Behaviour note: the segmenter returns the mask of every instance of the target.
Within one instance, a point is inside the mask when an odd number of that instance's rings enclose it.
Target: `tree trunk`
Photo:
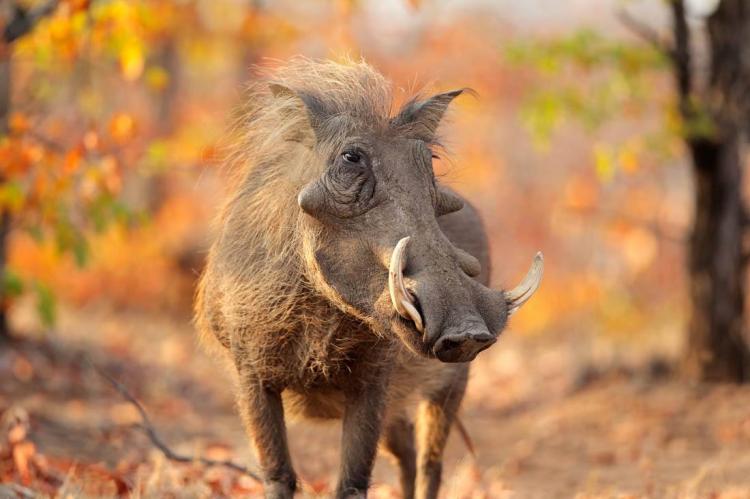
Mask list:
[[[706,22],[708,51],[710,60],[705,90],[700,97],[695,93],[691,47],[691,32],[688,22],[685,0],[671,0],[674,44],[670,50],[680,111],[685,125],[685,139],[691,158],[695,184],[695,217],[689,251],[689,270],[692,312],[685,353],[682,362],[683,371],[692,379],[703,381],[741,382],[750,380],[750,349],[744,336],[745,320],[745,274],[746,260],[743,247],[747,218],[742,192],[744,163],[742,151],[747,129],[747,118],[750,114],[750,94],[747,89],[750,76],[750,0],[721,0]],[[709,131],[695,125],[710,118],[714,129]]]
[[[689,269],[691,284],[692,316],[689,329],[687,349],[683,364],[686,374],[692,378],[707,381],[743,382],[750,378],[750,352],[744,338],[745,264],[743,253],[743,235],[745,228],[745,212],[742,197],[743,169],[741,152],[742,140],[736,131],[718,139],[693,139],[688,141],[693,163],[696,198],[694,227],[690,245]]]

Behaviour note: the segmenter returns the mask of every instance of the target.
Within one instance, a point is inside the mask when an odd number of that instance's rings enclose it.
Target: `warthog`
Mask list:
[[[378,444],[397,460],[404,497],[436,498],[440,484],[442,452],[466,387],[470,361],[495,342],[510,315],[532,295],[541,280],[542,258],[538,254],[524,282],[507,293],[488,289],[489,265],[487,238],[475,209],[435,179],[432,166],[438,125],[446,109],[461,90],[410,101],[393,115],[388,83],[366,63],[342,64],[296,59],[252,85],[238,128],[242,136],[235,187],[221,213],[219,232],[212,247],[197,291],[196,322],[203,335],[218,340],[230,355],[239,377],[238,407],[263,469],[266,497],[291,498],[297,485],[287,445],[284,413],[313,418],[342,418],[342,457],[336,497],[365,497]]]

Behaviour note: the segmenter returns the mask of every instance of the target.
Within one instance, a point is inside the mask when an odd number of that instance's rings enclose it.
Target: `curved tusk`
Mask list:
[[[411,293],[406,289],[403,281],[404,255],[410,237],[406,236],[399,241],[394,249],[390,259],[388,284],[391,300],[394,307],[401,317],[414,322],[416,328],[419,332],[423,332],[423,323],[420,315],[413,302]]]
[[[525,302],[529,300],[534,293],[538,288],[542,279],[544,263],[542,252],[537,252],[530,268],[527,274],[520,284],[511,290],[504,293],[505,299],[508,305],[508,317],[516,312]]]

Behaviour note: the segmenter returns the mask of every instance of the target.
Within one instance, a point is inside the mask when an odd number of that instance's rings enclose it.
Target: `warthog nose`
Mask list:
[[[488,348],[496,342],[496,338],[486,331],[474,331],[470,330],[465,332],[444,334],[435,343],[433,350],[436,357],[443,362],[467,362],[472,360],[482,351]]]

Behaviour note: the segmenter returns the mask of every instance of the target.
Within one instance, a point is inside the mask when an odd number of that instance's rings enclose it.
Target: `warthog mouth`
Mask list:
[[[408,331],[407,345],[418,353],[445,362],[468,362],[495,343],[499,332],[489,331],[485,325],[476,321],[469,321],[458,327],[454,326],[436,336],[434,331],[426,331],[427,321],[421,304],[416,294],[405,286],[403,273],[405,266],[405,257],[410,237],[399,239],[390,257],[388,277],[388,286],[391,302],[398,316],[399,325]],[[509,291],[499,292],[487,289],[487,293],[501,293],[506,308],[501,313],[509,317],[531,298],[540,285],[544,265],[542,253],[538,252],[535,256],[529,270],[521,283]]]

